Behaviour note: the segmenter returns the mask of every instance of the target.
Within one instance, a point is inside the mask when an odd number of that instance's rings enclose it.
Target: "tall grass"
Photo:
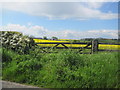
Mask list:
[[[9,50],[3,49],[3,58],[5,58],[3,62],[3,79],[21,83],[25,83],[35,85],[40,87],[49,88],[116,88],[120,87],[119,83],[118,82],[118,53],[116,52],[110,52],[112,53],[104,52],[100,53],[92,55],[93,54],[82,54],[76,53],[73,51],[65,50],[67,51],[61,51],[57,53],[39,53],[39,50],[31,51],[30,54],[23,55],[19,55]]]

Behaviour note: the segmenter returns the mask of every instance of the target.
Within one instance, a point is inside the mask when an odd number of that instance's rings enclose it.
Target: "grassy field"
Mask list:
[[[21,83],[29,84],[41,87],[48,88],[120,88],[120,83],[118,80],[118,76],[120,73],[118,67],[118,52],[100,52],[97,54],[80,54],[73,51],[67,50],[63,50],[57,53],[40,53],[41,50],[37,48],[36,47],[34,51],[32,50],[28,53],[30,54],[21,54],[21,55],[11,50],[8,50],[4,48],[2,48],[1,50],[0,48],[0,52],[2,52],[2,64],[3,68],[2,72],[3,76],[2,79]]]

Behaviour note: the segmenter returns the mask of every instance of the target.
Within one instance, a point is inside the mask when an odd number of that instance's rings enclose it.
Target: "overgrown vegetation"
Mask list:
[[[118,73],[119,75],[118,66],[118,53],[114,52],[115,53],[105,53],[107,52],[91,55],[87,55],[77,54],[72,51],[62,51],[58,53],[38,53],[39,51],[38,49],[38,52],[31,51],[31,53],[22,55],[17,54],[14,52],[10,50],[3,48],[3,73],[3,79],[21,83],[25,83],[35,85],[40,87],[53,88],[116,88],[120,87],[118,80]]]
[[[120,56],[118,58],[118,52],[100,52],[97,54],[81,54],[74,52],[76,51],[68,50],[61,50],[57,53],[42,53],[42,51],[39,46],[33,46],[35,47],[28,49],[28,53],[24,53],[24,49],[22,54],[19,51],[19,49],[15,48],[17,50],[11,49],[11,45],[7,45],[7,47],[0,48],[0,53],[2,53],[2,64],[3,68],[2,73],[2,79],[16,82],[29,84],[34,85],[41,87],[48,88],[120,88],[120,83],[119,79],[120,71],[118,67],[118,59]],[[32,46],[32,42],[30,45]]]

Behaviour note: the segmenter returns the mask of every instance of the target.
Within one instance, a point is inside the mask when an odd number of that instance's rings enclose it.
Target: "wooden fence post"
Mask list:
[[[91,52],[93,55],[94,52],[98,52],[98,40],[93,40],[92,43],[92,47]]]

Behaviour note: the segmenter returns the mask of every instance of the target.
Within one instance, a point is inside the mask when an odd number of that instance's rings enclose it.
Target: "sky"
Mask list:
[[[0,3],[0,11],[1,9],[0,16],[0,20],[2,20],[0,23],[0,31],[15,31],[22,32],[23,34],[32,36],[37,37],[41,37],[46,36],[49,38],[53,37],[53,36],[57,37],[61,39],[72,39],[91,38],[118,38],[118,2],[3,2],[5,3]]]

